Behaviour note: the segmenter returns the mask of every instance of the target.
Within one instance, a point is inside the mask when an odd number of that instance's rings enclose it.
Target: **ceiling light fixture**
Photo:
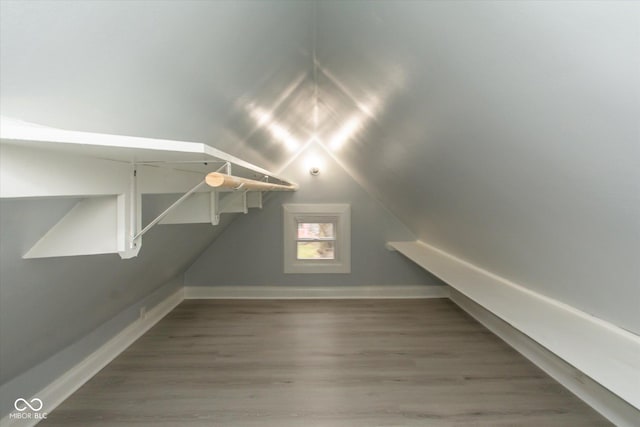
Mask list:
[[[310,153],[305,156],[304,164],[304,168],[313,176],[318,176],[325,165],[325,162],[322,156],[315,151]]]

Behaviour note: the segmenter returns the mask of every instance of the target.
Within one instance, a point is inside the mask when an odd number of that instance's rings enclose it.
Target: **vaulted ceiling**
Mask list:
[[[495,273],[631,329],[640,330],[635,310],[639,298],[637,256],[640,250],[640,79],[640,6],[633,2],[335,2],[225,2],[179,1],[57,2],[3,2],[1,16],[2,114],[37,123],[71,129],[204,142],[276,172],[311,142],[321,142],[361,184],[391,209],[417,236]],[[632,296],[622,301],[611,296],[616,293]]]

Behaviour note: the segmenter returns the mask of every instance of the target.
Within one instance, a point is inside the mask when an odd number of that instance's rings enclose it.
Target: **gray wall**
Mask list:
[[[231,220],[234,216],[226,216],[222,225],[215,228],[209,225],[160,225],[150,231],[143,239],[143,246],[137,258],[123,260],[116,254],[42,259],[21,259],[22,255],[54,224],[73,206],[77,199],[6,200],[0,201],[0,371],[2,385],[67,348],[98,329],[112,318],[170,281],[174,282],[174,288],[182,285],[182,272]],[[102,330],[103,335],[94,337],[91,343],[67,352],[46,370],[41,372],[20,391],[34,393],[88,355],[119,330],[111,328]],[[143,199],[143,222],[147,223],[176,196],[148,196]],[[2,409],[18,397],[10,390],[2,395]]]
[[[640,333],[640,2],[561,2],[517,1],[446,2],[318,2],[318,58],[332,78],[321,75],[319,84],[324,103],[334,111],[336,126],[359,110],[357,104],[379,96],[382,101],[373,118],[339,153],[340,158],[389,208],[423,240],[487,270],[636,333]]]
[[[198,0],[160,1],[133,0],[121,1],[79,1],[71,0],[39,1],[3,0],[0,4],[0,60],[2,67],[0,78],[0,109],[3,115],[59,128],[210,143],[217,148],[269,169],[283,163],[291,153],[282,144],[271,140],[269,132],[258,128],[249,113],[252,107],[267,109],[297,137],[302,138],[309,128],[311,99],[307,82],[311,64],[312,2],[288,1],[202,1]]]
[[[185,285],[190,286],[250,285],[295,286],[394,285],[439,284],[439,281],[397,253],[386,250],[384,244],[390,240],[415,240],[414,236],[378,202],[369,195],[336,163],[318,145],[312,145],[282,173],[301,185],[296,193],[272,193],[262,209],[238,218],[224,232],[197,260],[185,273]],[[283,274],[283,203],[349,203],[351,207],[351,274]],[[323,164],[320,175],[316,177],[311,176],[306,165],[308,156],[312,156]]]

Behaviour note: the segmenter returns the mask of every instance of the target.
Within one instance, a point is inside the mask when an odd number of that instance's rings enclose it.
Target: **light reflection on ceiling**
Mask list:
[[[320,143],[329,150],[337,153],[352,141],[359,138],[383,112],[390,99],[405,87],[406,76],[402,69],[397,66],[385,66],[379,64],[377,75],[385,77],[377,79],[375,88],[362,82],[343,82],[318,61],[314,60],[315,71],[311,79],[311,74],[300,76],[282,92],[275,103],[269,106],[261,105],[259,100],[244,100],[242,109],[255,128],[247,137],[251,138],[254,132],[262,130],[264,136],[285,149],[291,155],[287,164],[313,141]]]
[[[315,65],[326,83],[321,98],[326,101],[322,104],[331,110],[332,114],[324,116],[332,116],[334,122],[329,128],[325,127],[324,134],[325,138],[320,140],[329,149],[335,152],[340,151],[348,142],[357,138],[384,111],[384,107],[394,95],[404,87],[405,81],[405,74],[401,68],[395,67],[381,67],[380,74],[386,78],[378,80],[375,88],[367,87],[359,87],[357,91],[352,90],[349,86],[340,80],[329,70],[317,61]]]
[[[286,127],[274,119],[272,114],[268,111],[251,103],[247,107],[249,114],[255,121],[258,126],[266,128],[274,139],[282,143],[290,152],[294,152],[300,148],[301,144],[290,132]]]
[[[365,123],[365,118],[361,115],[355,114],[344,123],[331,138],[328,145],[331,150],[337,151],[350,139],[356,135],[359,130],[361,130]]]

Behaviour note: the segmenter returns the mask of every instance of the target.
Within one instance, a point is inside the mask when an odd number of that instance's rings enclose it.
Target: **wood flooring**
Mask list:
[[[445,298],[421,300],[216,300],[186,300],[54,411],[41,426],[191,426],[278,427],[301,426],[343,427],[400,426],[603,426],[611,424]]]

